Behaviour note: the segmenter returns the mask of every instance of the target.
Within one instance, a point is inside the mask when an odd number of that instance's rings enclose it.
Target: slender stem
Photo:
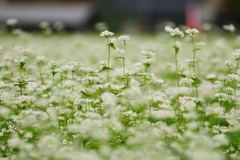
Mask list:
[[[125,52],[124,54],[123,59],[123,74],[124,82],[124,86],[126,86],[126,82],[125,69]],[[126,43],[124,42],[124,53],[125,51],[126,49]]]
[[[196,67],[196,52],[195,48],[194,37],[192,37],[192,41],[193,51],[193,68],[194,78],[196,79],[197,78]],[[198,98],[198,85],[196,82],[195,86],[196,84],[195,89],[195,97]]]
[[[145,66],[145,80],[144,81],[146,85],[147,83],[147,78],[148,68],[149,67]]]
[[[180,77],[179,79],[179,73],[178,64],[177,53],[175,53],[175,62],[176,66],[177,80],[177,86],[179,90],[179,83],[180,79],[179,81]]]
[[[53,74],[52,85],[52,89],[54,86],[54,76]]]
[[[44,83],[44,82],[42,70],[42,66],[40,66],[40,74],[42,86]]]
[[[177,78],[177,82],[178,92],[179,90],[179,85],[180,87],[179,82],[180,78],[179,75],[178,62],[176,49],[175,52],[175,60],[176,70]],[[176,108],[175,112],[176,116],[176,123],[178,132],[180,132],[179,123],[179,118],[177,114],[178,114],[177,111],[177,110],[179,107],[179,92],[177,96]],[[174,45],[176,41],[176,40],[175,36],[174,39]]]
[[[61,76],[61,89],[62,87],[63,75],[62,73]]]
[[[110,43],[107,37],[107,46],[108,46],[107,50],[108,54],[108,58],[107,67],[108,67],[107,74],[107,82],[110,83],[110,76],[109,72],[110,64],[110,44],[109,46]],[[108,87],[109,93],[110,91],[110,84]]]
[[[109,41],[108,44],[108,60],[107,67],[109,68],[110,66],[110,50]],[[109,71],[109,69],[107,70],[108,76],[107,75],[108,84],[110,82]]]

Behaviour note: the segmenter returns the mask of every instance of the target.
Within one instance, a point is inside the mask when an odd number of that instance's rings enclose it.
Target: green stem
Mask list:
[[[194,37],[192,37],[192,41],[193,53],[193,68],[194,78],[196,79],[197,78],[196,67],[196,53],[195,48]],[[196,82],[195,91],[195,97],[198,98],[198,85]]]
[[[54,86],[54,76],[53,74],[52,85],[52,89]]]
[[[44,83],[43,75],[42,71],[42,67],[40,65],[40,74],[42,86]]]
[[[123,62],[123,74],[124,82],[124,86],[126,86],[126,82],[125,69],[125,53],[124,53]],[[125,52],[126,48],[125,47],[126,47],[126,43],[124,41],[124,52]]]
[[[180,79],[179,74],[178,64],[177,53],[175,49],[175,60],[176,70],[177,78],[177,82],[178,92],[179,90],[179,85],[180,87],[179,83]],[[175,112],[176,116],[176,123],[178,132],[180,133],[179,122],[179,118],[177,114],[177,110],[179,107],[179,92],[177,96],[176,108]],[[176,38],[174,36],[174,44],[176,42]]]
[[[110,46],[109,45],[110,43],[108,39],[107,40],[108,44],[107,42],[108,47],[107,51],[108,49],[108,58],[107,67],[110,68]],[[109,68],[107,71],[107,82],[110,83],[110,81]],[[108,89],[110,93],[110,85],[108,88]]]
[[[145,80],[144,81],[146,85],[147,83],[147,78],[148,68],[149,67],[145,66]]]
[[[180,79],[179,77],[179,73],[178,64],[177,53],[175,53],[175,62],[176,66],[177,80],[177,86],[179,90],[179,85],[180,87],[179,83]]]

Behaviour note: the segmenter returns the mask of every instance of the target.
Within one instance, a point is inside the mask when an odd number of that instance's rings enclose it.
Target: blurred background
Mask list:
[[[137,32],[153,32],[162,29],[166,23],[171,22],[186,25],[190,27],[195,27],[201,30],[204,24],[208,23],[220,26],[226,24],[233,23],[236,27],[240,21],[240,0],[0,0],[0,23],[5,24],[6,20],[9,19],[14,18],[18,20],[17,27],[24,29],[33,30],[39,28],[39,23],[45,21],[49,22],[52,25],[61,22],[67,31],[80,30],[93,30],[96,23],[101,22],[106,22],[110,29],[114,31]]]

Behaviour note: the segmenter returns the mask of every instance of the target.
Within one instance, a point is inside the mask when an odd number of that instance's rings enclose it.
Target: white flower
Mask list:
[[[129,40],[130,38],[130,36],[128,35],[121,35],[123,36],[119,36],[118,39],[118,40],[125,41],[125,42]]]
[[[151,51],[144,51],[143,49],[142,54],[144,55],[144,59],[140,61],[142,62],[141,63],[145,65],[146,64],[150,64],[154,62],[155,62],[155,53],[154,53]]]
[[[206,78],[210,80],[212,79],[216,79],[217,78],[215,74],[209,74],[209,76],[208,74]]]
[[[175,47],[179,48],[181,45],[182,44],[178,41],[175,42]]]
[[[119,48],[118,48],[114,51],[117,53],[123,55],[125,54],[125,51]]]
[[[235,32],[235,30],[236,30],[234,25],[232,24],[228,24],[230,25],[223,25],[223,29],[230,32]]]
[[[205,46],[205,42],[201,42],[203,41],[200,42],[199,41],[196,45],[200,47],[203,46]]]
[[[14,62],[18,65],[22,64],[20,63],[25,63],[26,59],[26,57],[24,56],[20,56],[16,58],[15,57]]]
[[[54,69],[56,67],[58,67],[58,65],[56,61],[50,61],[48,64],[49,68]]]
[[[178,27],[174,29],[173,30],[170,26],[166,26],[165,29],[165,31],[169,33],[172,37],[181,36],[179,37],[184,37],[184,33],[181,31],[180,30]]]
[[[184,32],[187,34],[188,34],[193,37],[194,36],[199,33],[199,30],[195,28],[191,28],[193,29],[189,28]]]
[[[232,58],[235,60],[240,60],[240,49],[237,49],[233,51],[232,54]]]
[[[102,37],[107,37],[115,35],[114,34],[114,33],[107,30],[103,31],[100,35]]]
[[[44,59],[46,59],[44,55],[39,55],[41,56],[37,56],[36,59],[37,62],[42,62],[46,60]]]
[[[58,21],[54,23],[54,28],[58,31],[62,31],[63,30],[65,26],[64,26],[63,22],[59,21]]]
[[[49,22],[43,21],[45,22],[41,22],[40,21],[39,26],[41,29],[45,29],[49,28],[50,24]]]
[[[18,20],[16,19],[8,19],[6,22],[7,25],[12,26],[16,25],[18,22]]]
[[[117,39],[115,38],[110,38],[109,41],[111,43],[113,43],[117,41]]]
[[[181,79],[179,83],[180,85],[184,85],[189,84],[189,85],[193,83],[194,81],[190,78],[185,78]]]

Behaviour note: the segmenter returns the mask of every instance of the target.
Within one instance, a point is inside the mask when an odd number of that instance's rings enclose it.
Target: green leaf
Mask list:
[[[84,97],[88,98],[93,97],[91,95],[83,91],[80,91],[80,93],[82,93]]]
[[[199,50],[200,51],[202,49],[198,48],[195,48],[194,51],[198,51]]]
[[[100,73],[106,70],[114,70],[112,68],[108,67],[104,67],[97,73]]]
[[[179,52],[179,48],[178,47],[174,47],[175,49],[175,53],[178,54]]]
[[[192,83],[193,86],[197,86],[203,82],[197,78],[193,78],[191,79],[195,82]]]
[[[124,59],[124,57],[118,57],[114,58],[114,60],[120,59]]]
[[[188,76],[185,74],[179,74],[180,77],[186,78]]]
[[[109,46],[110,47],[115,50],[116,50],[116,48],[114,44],[112,43],[110,43]]]

